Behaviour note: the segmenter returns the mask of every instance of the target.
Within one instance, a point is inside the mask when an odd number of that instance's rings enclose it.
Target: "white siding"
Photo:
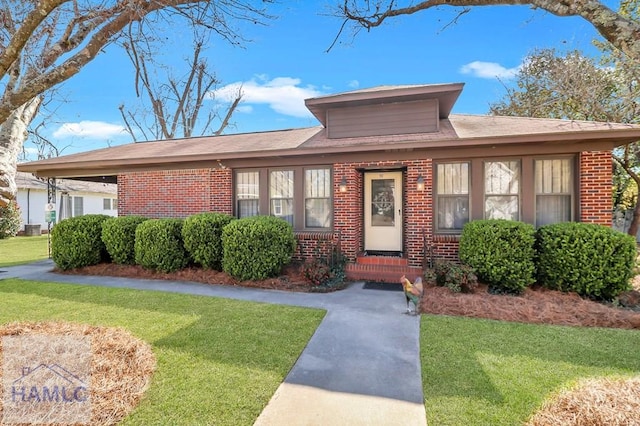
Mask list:
[[[47,192],[39,189],[29,189],[19,188],[17,195],[17,201],[20,208],[23,224],[40,224],[43,230],[47,229],[47,223],[45,220],[45,206],[47,203]],[[111,216],[117,216],[117,209],[104,209],[104,198],[116,200],[116,196],[112,194],[105,194],[82,192],[70,192],[69,197],[82,197],[83,210],[83,214],[105,214]],[[56,197],[56,218],[59,222],[61,215],[61,210],[60,202],[61,192],[57,190]]]

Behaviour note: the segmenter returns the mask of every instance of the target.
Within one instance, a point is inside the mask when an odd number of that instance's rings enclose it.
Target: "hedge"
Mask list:
[[[163,219],[150,219],[139,224],[135,232],[135,259],[136,263],[146,268],[164,272],[173,272],[185,268],[189,262],[189,256],[183,245],[182,236],[183,219],[165,218]]]
[[[255,280],[264,279],[276,275],[281,271],[282,267],[290,262],[295,250],[296,242],[292,227],[289,223],[279,218],[268,216],[256,216],[232,221],[223,230],[222,240],[224,249],[222,266],[224,271],[236,278],[242,280]]]
[[[108,219],[103,223],[101,237],[106,249],[114,263],[123,264],[135,264],[135,232],[138,225],[148,219],[141,216],[121,216]]]
[[[103,261],[108,261],[109,257],[104,244],[101,238],[103,223],[110,218],[110,216],[98,214],[90,214],[81,216],[65,219],[54,226],[51,231],[51,252],[52,258],[58,268],[65,270],[98,264]]]
[[[221,213],[201,213],[190,216],[185,219],[182,231],[182,236],[185,248],[189,253],[195,262],[205,268],[211,269],[220,270],[222,266],[223,251],[222,240],[222,231],[225,226],[235,219],[233,216]]]
[[[479,279],[489,285],[492,291],[512,293],[520,293],[529,285],[535,281],[534,247],[535,241],[535,230],[532,225],[514,221],[490,219],[473,221],[464,225],[460,239],[459,252],[460,260],[474,269]]]
[[[549,288],[567,292],[571,291],[590,298],[608,300],[612,299],[622,292],[630,289],[629,281],[632,276],[637,254],[636,238],[604,226],[586,223],[560,223],[539,227],[536,236],[536,243],[539,284]]]

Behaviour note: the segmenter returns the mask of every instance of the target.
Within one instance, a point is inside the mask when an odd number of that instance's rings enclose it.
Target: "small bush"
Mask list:
[[[240,280],[257,280],[275,276],[281,271],[282,267],[290,262],[294,252],[296,244],[294,235],[291,225],[282,219],[270,216],[256,216],[232,221],[223,230],[223,260],[222,265],[225,272]]]
[[[135,232],[135,244],[134,246],[136,263],[146,268],[168,273],[177,271],[186,267],[189,262],[189,256],[183,245],[182,238],[182,229],[183,219],[165,218],[163,219],[150,219],[139,224]]]
[[[52,258],[58,268],[65,270],[98,264],[98,263],[109,260],[109,257],[104,244],[101,239],[103,223],[110,218],[110,216],[98,214],[91,214],[65,219],[53,227],[51,231],[51,252]]]
[[[538,282],[545,287],[562,291],[571,291],[590,298],[607,300],[611,300],[624,291],[631,289],[629,281],[632,276],[637,254],[636,242],[633,237],[600,225],[584,223],[560,223],[539,227],[536,236]]]
[[[15,201],[11,201],[6,206],[0,207],[0,239],[4,239],[16,236],[20,229],[22,224],[20,209]]]
[[[345,270],[348,259],[340,252],[339,247],[332,242],[329,242],[329,254],[322,254],[320,243],[318,245],[314,257],[306,260],[302,266],[302,271],[304,278],[312,284],[311,291],[316,292],[326,292],[341,289],[345,287],[346,270]]]
[[[189,253],[194,261],[205,268],[211,269],[220,270],[222,265],[223,252],[222,241],[222,231],[225,226],[236,219],[230,215],[219,213],[201,213],[186,218],[182,230],[182,235],[185,248]]]
[[[532,225],[514,221],[500,220],[479,220],[465,224],[460,238],[459,255],[461,261],[475,269],[479,279],[487,284],[494,292],[509,293],[520,293],[535,280],[534,246],[535,242],[535,230]]]
[[[148,219],[140,216],[122,216],[120,217],[113,217],[105,221],[102,226],[102,233],[101,238],[113,262],[119,264],[135,264],[135,232],[138,225]]]
[[[447,261],[437,261],[434,268],[435,280],[437,285],[446,287],[455,292],[461,292],[470,293],[474,291],[478,284],[477,277],[474,272],[473,268],[467,265],[462,265]]]

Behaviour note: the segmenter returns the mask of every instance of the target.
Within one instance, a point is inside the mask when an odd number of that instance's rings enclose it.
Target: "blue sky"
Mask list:
[[[326,52],[340,28],[341,21],[328,15],[327,1],[283,1],[272,12],[280,17],[267,25],[243,24],[240,29],[249,41],[241,48],[231,46],[222,39],[212,38],[205,55],[221,83],[216,100],[224,102],[227,95],[242,84],[244,98],[226,133],[250,132],[311,126],[319,124],[303,106],[306,98],[383,85],[464,82],[466,87],[454,108],[453,113],[486,114],[489,104],[500,99],[504,92],[502,81],[508,83],[525,56],[534,49],[555,48],[561,51],[578,49],[590,55],[598,54],[591,41],[599,37],[589,23],[578,18],[562,18],[524,6],[499,6],[477,7],[461,17],[456,24],[447,25],[456,14],[456,9],[444,7],[390,20],[383,26],[354,36],[348,29],[331,51]],[[64,85],[59,93],[66,101],[56,107],[56,113],[48,121],[45,132],[66,154],[132,142],[124,132],[118,105],[135,106],[132,68],[123,53],[113,45]],[[170,29],[163,59],[166,63],[182,64],[189,51],[181,51],[182,41],[180,30]],[[617,1],[604,2],[616,9]]]

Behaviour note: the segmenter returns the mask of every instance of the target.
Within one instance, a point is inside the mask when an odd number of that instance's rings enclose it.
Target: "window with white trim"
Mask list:
[[[520,220],[520,188],[521,172],[520,161],[516,160],[509,160],[505,161],[484,161],[484,215],[486,219],[495,219]]]
[[[83,201],[84,201],[83,197],[78,196],[74,196],[73,199],[73,217],[81,216],[84,214],[83,211]]]
[[[236,173],[236,213],[239,218],[255,216],[260,214],[259,203],[260,188],[259,183],[259,171],[251,171],[249,172],[240,172]]]
[[[573,193],[573,178],[572,163],[569,158],[557,159],[541,159],[535,161],[536,226],[540,226],[553,223],[571,221],[572,217]]]
[[[271,170],[269,177],[269,183],[270,191],[269,195],[270,201],[270,214],[274,216],[282,218],[292,225],[294,225],[294,172],[291,170]]]
[[[331,170],[328,168],[321,168],[317,169],[306,169],[304,177],[305,193],[305,228],[330,228],[331,224]]]
[[[469,172],[469,163],[465,162],[457,163],[439,163],[436,167],[436,207],[437,211],[436,220],[436,229],[440,231],[454,231],[461,230],[464,224],[469,221],[469,199],[470,195]]]

